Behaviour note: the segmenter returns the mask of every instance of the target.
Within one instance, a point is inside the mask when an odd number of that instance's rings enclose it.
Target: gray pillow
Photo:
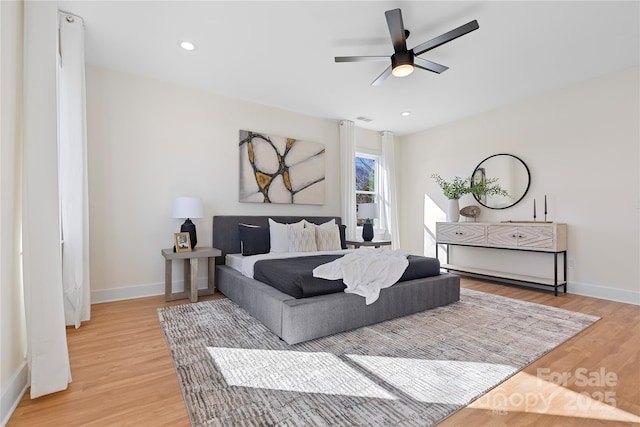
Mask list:
[[[343,249],[347,249],[346,238],[346,225],[339,225],[340,238],[341,244],[341,248]]]
[[[241,251],[243,256],[247,256],[252,255],[268,253],[270,252],[270,234],[268,228],[247,224],[238,224],[241,244]]]

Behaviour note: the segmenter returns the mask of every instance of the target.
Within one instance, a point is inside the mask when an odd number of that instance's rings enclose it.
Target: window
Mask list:
[[[367,203],[376,203],[379,199],[378,195],[379,187],[379,156],[375,155],[360,153],[356,153],[355,162],[355,177],[356,183],[355,187],[356,199],[356,204]],[[357,225],[361,227],[365,219],[357,219]],[[374,225],[377,225],[377,220],[374,220]]]

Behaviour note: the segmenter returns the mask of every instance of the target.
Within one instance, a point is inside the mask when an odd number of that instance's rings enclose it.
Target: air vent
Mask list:
[[[356,118],[357,120],[367,122],[371,122],[374,120],[372,119],[367,117],[361,116],[360,116]]]

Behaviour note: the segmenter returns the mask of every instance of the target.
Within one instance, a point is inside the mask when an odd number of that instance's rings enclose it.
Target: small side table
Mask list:
[[[165,259],[165,301],[171,301],[184,298],[189,298],[191,302],[197,302],[199,295],[210,295],[215,293],[215,257],[220,256],[221,252],[219,249],[210,247],[196,247],[193,251],[176,253],[172,248],[161,250],[161,254]],[[184,292],[172,293],[172,261],[181,259],[184,260]],[[198,260],[201,258],[208,258],[208,289],[198,290]]]
[[[353,246],[354,248],[358,248],[362,246],[367,247],[372,247],[379,248],[382,246],[389,246],[393,243],[390,241],[354,241],[346,240],[345,244]]]

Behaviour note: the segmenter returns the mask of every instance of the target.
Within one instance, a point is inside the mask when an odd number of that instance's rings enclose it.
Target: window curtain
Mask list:
[[[346,225],[346,236],[347,240],[355,240],[356,236],[356,207],[355,184],[355,133],[354,122],[345,120],[340,122],[340,142],[341,152],[342,200],[341,215],[343,223]]]
[[[23,279],[27,336],[27,361],[29,368],[30,394],[32,398],[66,389],[71,379],[63,305],[58,178],[56,58],[58,34],[56,2],[30,2],[24,2],[23,139],[23,190],[22,199]]]
[[[398,204],[398,196],[395,163],[395,146],[393,133],[389,131],[385,131],[381,133],[382,150],[381,167],[381,192],[382,204],[381,215],[385,230],[385,240],[391,240],[393,249],[400,248],[399,228],[397,208]]]
[[[66,13],[58,12],[60,45],[58,60],[59,180],[62,245],[62,272],[65,322],[78,328],[82,322],[90,319],[89,240],[88,195],[85,91],[84,28],[82,18]]]

